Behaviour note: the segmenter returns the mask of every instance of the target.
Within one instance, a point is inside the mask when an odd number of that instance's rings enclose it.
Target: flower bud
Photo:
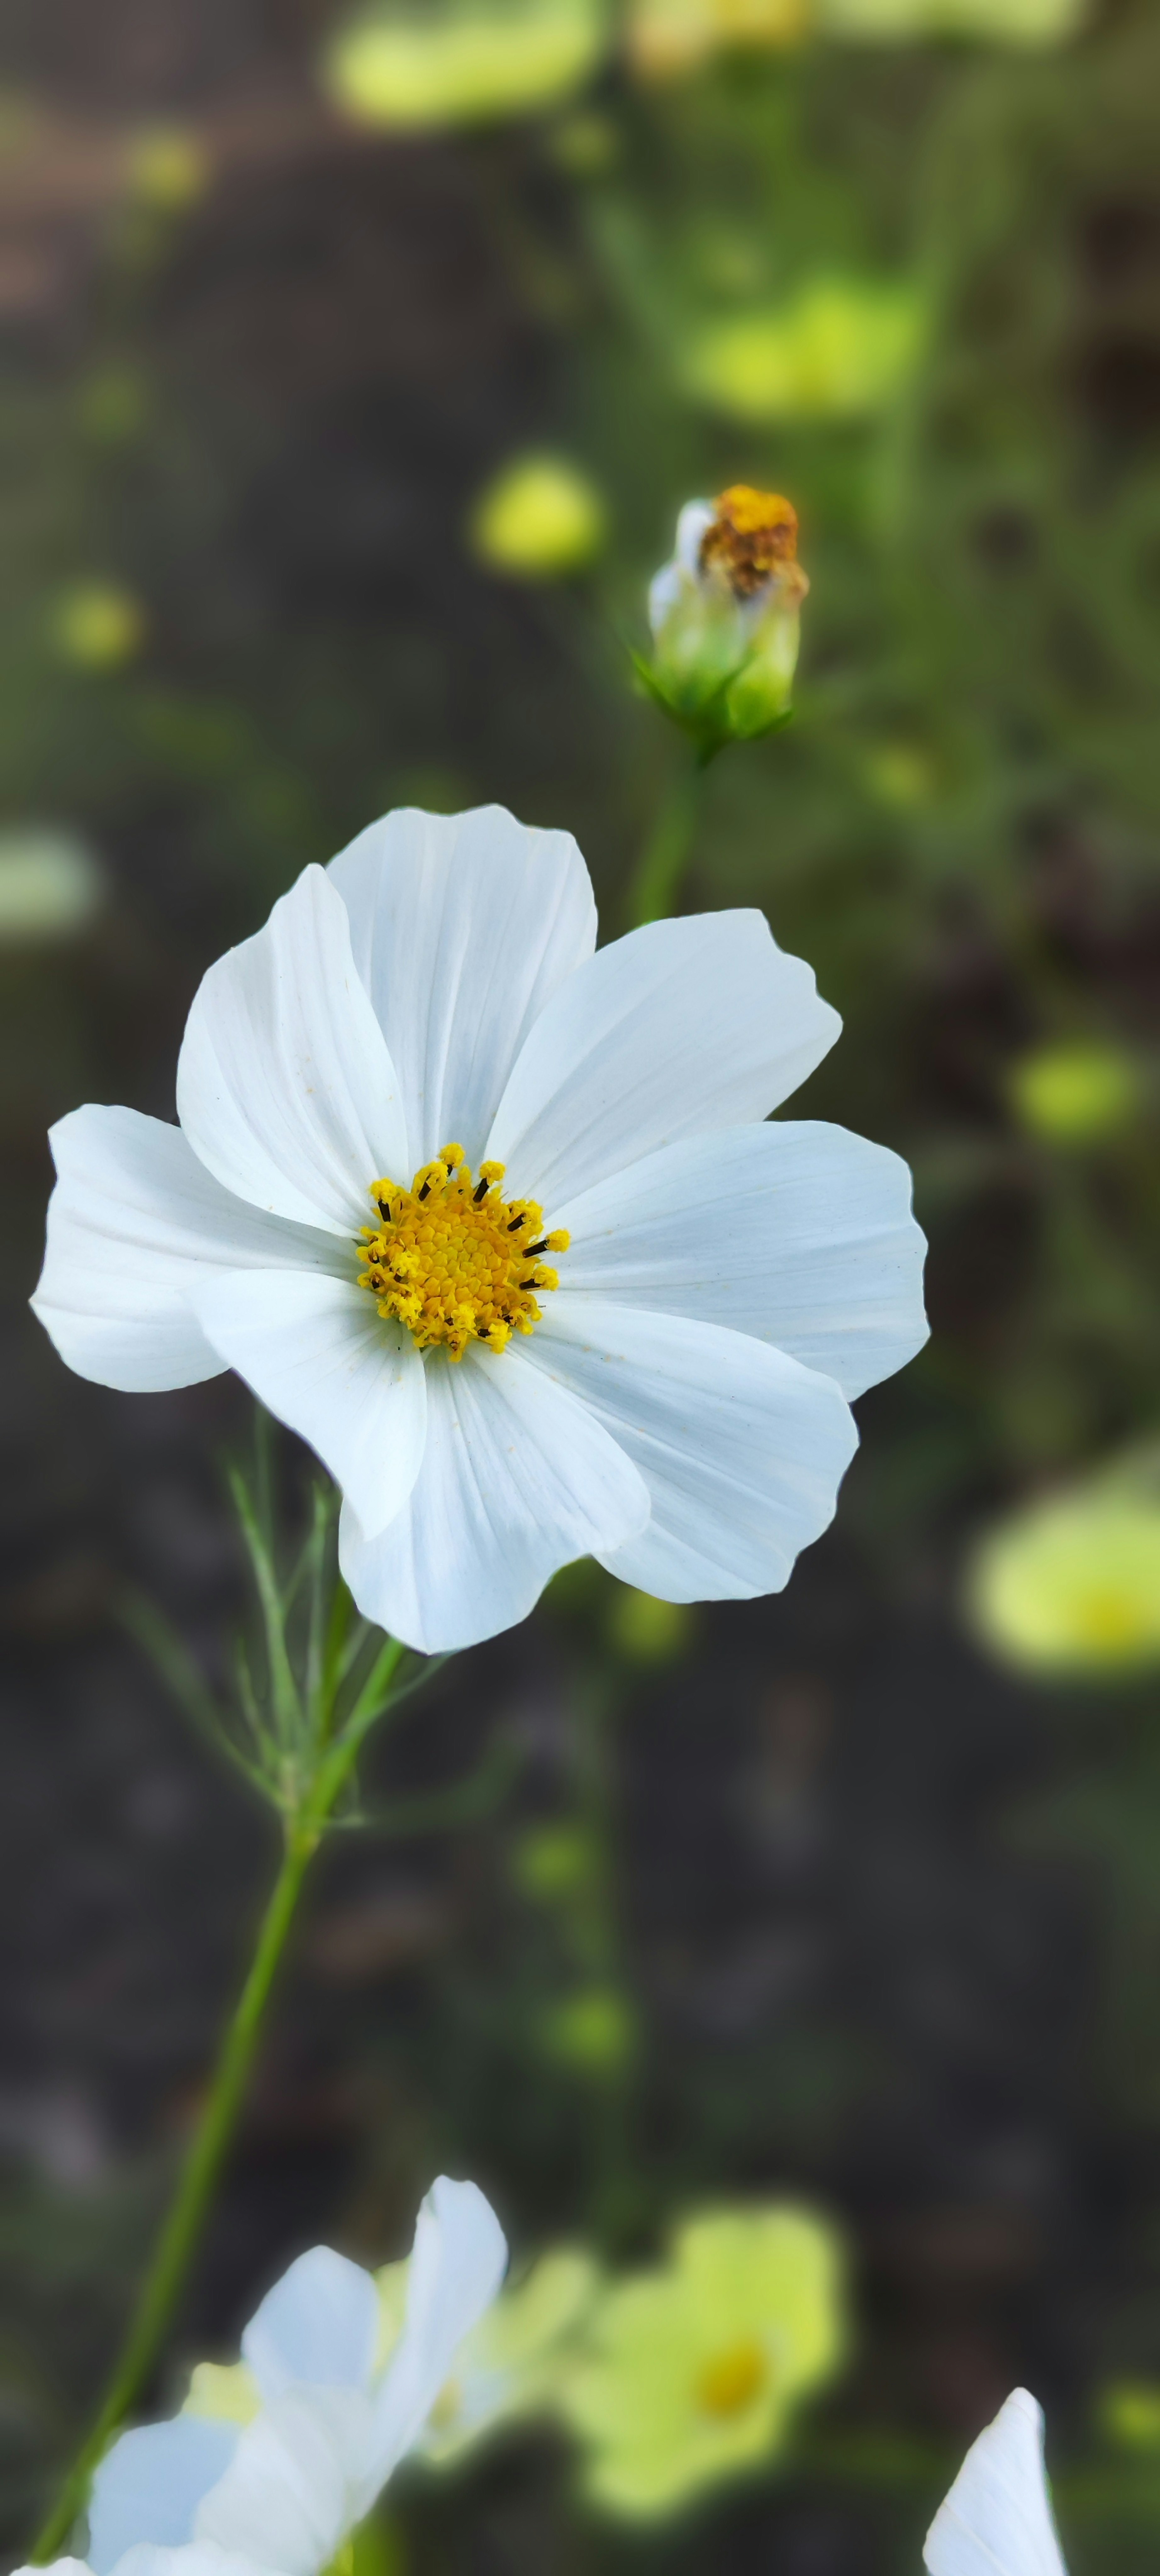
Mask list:
[[[729,742],[756,738],[787,721],[799,646],[800,608],[809,583],[796,559],[797,517],[786,498],[736,484],[713,501],[690,501],[679,514],[675,554],[650,585],[649,611],[654,643],[653,662],[637,661],[638,672],[650,693],[694,740],[706,761]]]

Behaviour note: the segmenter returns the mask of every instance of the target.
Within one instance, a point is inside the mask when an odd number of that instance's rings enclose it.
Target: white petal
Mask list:
[[[700,551],[703,540],[716,515],[712,502],[705,500],[692,500],[682,507],[677,522],[675,556],[677,561],[686,572],[694,576],[700,571]]]
[[[168,2548],[140,2545],[130,2550],[118,2564],[115,2576],[260,2576],[255,2560],[223,2552],[211,2545],[190,2544],[179,2548]]]
[[[763,1342],[713,1326],[560,1292],[532,1340],[531,1363],[552,1373],[592,1407],[641,1470],[652,1497],[648,1527],[618,1547],[593,1550],[619,1578],[660,1598],[680,1601],[752,1598],[784,1587],[798,1551],[818,1537],[833,1517],[838,1485],[858,1442],[855,1424],[838,1386]]]
[[[415,1482],[424,1453],[427,1398],[423,1363],[410,1334],[403,1325],[379,1317],[373,1296],[353,1283],[314,1272],[223,1272],[205,1275],[192,1302],[205,1337],[279,1419],[309,1442],[349,1498],[369,1536],[400,1512]]]
[[[370,1186],[379,1176],[410,1177],[406,1132],[397,1077],[373,1009],[353,963],[346,909],[322,869],[311,865],[277,904],[263,929],[216,962],[203,978],[189,1015],[177,1072],[177,1106],[182,1126],[200,1158],[224,1185],[263,1209],[352,1238],[368,1220]]]
[[[369,2401],[360,2389],[298,2385],[287,2390],[243,2429],[227,2473],[201,2502],[195,2523],[195,2538],[279,2571],[279,2576],[320,2576],[358,2517],[357,2500],[370,2451],[373,2418]]]
[[[605,948],[574,974],[540,1015],[514,1067],[488,1140],[487,1153],[509,1168],[504,1190],[537,1198],[550,1216],[567,1200],[666,1144],[729,1124],[762,1119],[815,1067],[839,1034],[839,1017],[818,996],[811,968],[777,948],[763,915],[750,909],[652,922]]]
[[[300,2256],[266,2295],[242,2336],[241,2351],[267,2404],[294,2382],[351,2387],[367,2386],[375,2354],[379,2321],[378,2295],[372,2277],[365,2269],[321,2245]]]
[[[369,2470],[366,2508],[390,2473],[415,2442],[447,2378],[456,2351],[495,2297],[507,2266],[507,2245],[499,2222],[482,2192],[473,2183],[439,2177],[421,2206],[408,2274],[407,2305],[404,2327],[375,2402],[375,2445]]]
[[[180,1129],[127,1108],[86,1105],[60,1120],[49,1134],[58,1178],[49,1206],[46,1255],[32,1305],[66,1363],[84,1377],[128,1391],[153,1391],[196,1383],[220,1373],[224,1363],[198,1325],[186,1291],[216,1266],[347,1270],[352,1261],[330,1235],[265,1214],[223,1188],[204,1167]]]
[[[196,2511],[202,2499],[226,2471],[238,2438],[238,2427],[180,2415],[170,2421],[132,2429],[122,2434],[95,2470],[89,2509],[89,2558],[95,2576],[108,2576],[127,2550],[141,2542],[175,2547],[191,2538]]]
[[[87,2563],[73,2557],[64,2557],[37,2567],[26,2565],[15,2570],[13,2576],[91,2576]]]
[[[377,1011],[401,1083],[414,1168],[432,1158],[445,1142],[459,1141],[473,1166],[479,1161],[494,1112],[525,1035],[556,987],[595,948],[596,916],[590,881],[581,853],[569,833],[525,828],[502,808],[489,807],[446,818],[403,809],[373,824],[331,863],[330,875],[348,907],[355,963]]]
[[[971,2448],[927,2535],[923,2557],[931,2576],[1067,2576],[1050,2509],[1043,2466],[1043,2419],[1041,2409],[1027,2391],[1018,2388]]]
[[[649,1511],[646,1487],[630,1460],[584,1404],[527,1363],[523,1349],[491,1355],[470,1347],[456,1366],[437,1353],[427,1362],[427,1440],[421,1470],[407,1506],[376,1538],[367,1538],[349,1511],[340,1523],[340,1564],[362,1614],[424,1654],[459,1648],[500,1632],[527,1616],[552,1572],[576,1557],[617,1546],[643,1526]]]
[[[613,1176],[553,1213],[573,1237],[562,1271],[567,1289],[720,1324],[774,1343],[806,1366],[833,1378],[851,1399],[904,1365],[928,1338],[922,1299],[923,1235],[912,1218],[910,1172],[900,1157],[837,1126],[779,1121],[690,1139]]]

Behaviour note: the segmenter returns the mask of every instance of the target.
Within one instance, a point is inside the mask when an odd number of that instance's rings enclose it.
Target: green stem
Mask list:
[[[631,879],[627,902],[629,927],[637,927],[670,914],[678,893],[700,812],[706,765],[696,757],[673,778]]]
[[[161,2232],[135,2313],[101,2405],[33,2547],[31,2564],[45,2564],[66,2543],[86,2502],[91,2474],[152,2372],[185,2281],[233,2135],[277,1971],[300,1898],[303,1882],[326,1820],[348,1778],[373,1715],[380,1710],[402,1649],[388,1640],[342,1738],[331,1749],[302,1812],[288,1820],[283,1860],[260,1927],[252,1962],[223,2041],[205,2108],[181,2175],[176,2197]]]

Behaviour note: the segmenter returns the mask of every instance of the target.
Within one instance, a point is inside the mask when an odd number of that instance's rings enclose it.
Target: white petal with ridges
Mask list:
[[[296,2385],[270,2404],[241,2432],[229,2469],[199,2505],[194,2538],[289,2576],[321,2576],[359,2515],[358,2501],[372,2438],[371,2403],[363,2392],[348,2388]]]
[[[568,833],[525,828],[501,807],[489,807],[447,817],[400,809],[372,825],[332,862],[329,874],[349,910],[354,961],[374,1004],[400,1079],[415,1169],[455,1140],[477,1166],[498,1101],[526,1034],[560,982],[594,950],[597,920],[590,882],[579,848]]]
[[[140,2542],[174,2547],[189,2541],[200,2501],[225,2473],[238,2440],[238,2427],[180,2415],[171,2421],[130,2429],[116,2440],[95,2471],[89,2509],[89,2560],[95,2576],[108,2576],[128,2550]]]
[[[370,2273],[325,2246],[317,2246],[296,2259],[263,2300],[240,2339],[242,2357],[251,2370],[264,2402],[270,2403],[295,2382],[362,2388],[369,2384],[379,2328],[378,2296]]]
[[[379,2488],[416,2441],[448,2377],[456,2351],[495,2298],[507,2266],[507,2245],[496,2215],[477,2185],[441,2176],[421,2206],[408,2274],[406,2314],[402,2332],[375,2400],[374,2441],[364,2492],[368,2508]]]
[[[49,1133],[58,1179],[49,1205],[46,1254],[32,1305],[68,1366],[87,1378],[128,1391],[154,1391],[196,1383],[220,1373],[224,1363],[202,1334],[187,1292],[218,1268],[350,1271],[354,1260],[328,1234],[269,1216],[228,1191],[205,1169],[180,1129],[127,1108],[87,1105],[68,1114]]]
[[[1017,2389],[971,2448],[927,2535],[923,2557],[931,2576],[1067,2576],[1048,2500],[1043,2461],[1043,2416],[1037,2402],[1026,2390]]]
[[[568,1290],[715,1323],[770,1341],[805,1365],[834,1379],[851,1399],[904,1365],[928,1338],[921,1290],[925,1240],[912,1216],[909,1167],[891,1151],[833,1125],[781,1120],[689,1139],[616,1175],[553,1212],[573,1238],[560,1272]]]
[[[408,1504],[377,1538],[367,1536],[348,1507],[340,1525],[340,1564],[361,1612],[423,1653],[457,1649],[498,1633],[526,1616],[553,1572],[577,1557],[615,1547],[645,1525],[649,1507],[645,1484],[625,1452],[578,1399],[527,1363],[526,1346],[493,1356],[469,1346],[461,1363],[453,1364],[436,1351],[427,1362],[427,1439],[422,1468]]]
[[[323,870],[312,865],[275,906],[265,927],[209,968],[191,1006],[178,1066],[177,1101],[180,1122],[201,1160],[225,1186],[265,1210],[353,1238],[370,1217],[369,1190],[376,1178],[408,1172],[408,1143],[398,1080],[374,1011],[354,965],[346,907]]]
[[[380,1318],[372,1294],[354,1284],[315,1273],[222,1272],[202,1279],[193,1303],[205,1337],[276,1416],[307,1441],[343,1489],[369,1536],[378,1531],[404,1506],[420,1468],[425,1443],[426,1393],[424,1367],[412,1337],[402,1324]]]
[[[653,922],[610,945],[577,970],[541,1013],[512,1071],[487,1142],[487,1155],[507,1165],[506,1191],[539,1199],[553,1223],[560,1205],[665,1145],[730,1124],[762,1120],[819,1062],[839,1034],[839,1017],[818,995],[810,966],[778,949],[760,912],[736,911]]]
[[[839,1483],[858,1443],[855,1424],[838,1386],[763,1342],[719,1327],[560,1292],[535,1336],[530,1358],[594,1411],[639,1468],[649,1489],[652,1513],[646,1528],[617,1547],[593,1550],[612,1573],[645,1592],[674,1601],[753,1598],[783,1588],[799,1551],[818,1537],[833,1517]]]

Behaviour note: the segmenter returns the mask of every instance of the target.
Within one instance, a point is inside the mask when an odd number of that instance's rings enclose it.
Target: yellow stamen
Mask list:
[[[697,2378],[694,2394],[698,2410],[716,2418],[729,2418],[742,2413],[766,2386],[769,2375],[768,2357],[756,2338],[746,2338],[725,2349],[704,2366]]]
[[[360,1247],[365,1265],[358,1282],[376,1296],[379,1314],[405,1323],[420,1349],[443,1345],[455,1362],[475,1339],[495,1354],[503,1350],[513,1330],[528,1334],[542,1317],[535,1291],[550,1292],[558,1286],[558,1273],[538,1260],[543,1250],[565,1251],[569,1238],[564,1229],[544,1236],[542,1209],[532,1201],[505,1202],[500,1191],[505,1166],[485,1161],[476,1181],[459,1144],[450,1144],[416,1173],[409,1190],[388,1177],[373,1183],[370,1194],[379,1212],[379,1224],[365,1229]]]

